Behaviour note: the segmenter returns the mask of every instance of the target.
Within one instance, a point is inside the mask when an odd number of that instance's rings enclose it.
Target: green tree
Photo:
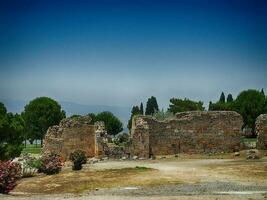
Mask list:
[[[141,101],[140,108],[140,114],[143,115],[144,115],[144,111],[143,104]]]
[[[169,108],[168,110],[174,114],[178,112],[195,111],[199,110],[200,111],[204,111],[203,102],[199,101],[200,102],[193,101],[185,98],[184,100],[182,99],[176,98],[172,98],[171,100],[170,98],[170,103]]]
[[[207,110],[212,111],[229,111],[233,110],[233,102],[225,103],[224,103],[217,101],[219,102],[215,103],[210,102],[209,107],[209,109]]]
[[[223,92],[222,92],[220,97],[219,101],[218,101],[215,103],[210,102],[209,105],[209,109],[207,110],[212,111],[217,111],[215,110],[222,111],[228,111],[233,110],[233,100],[234,102],[232,95],[233,94],[228,94],[226,103],[225,100],[225,96]]]
[[[132,124],[132,120],[134,115],[138,115],[141,114],[141,111],[138,106],[133,106],[131,112],[131,116],[128,122],[127,128],[130,130],[131,130]]]
[[[264,89],[262,87],[261,92],[265,97]]]
[[[88,116],[91,117],[91,121],[92,119],[91,123],[94,124],[96,121],[96,114],[92,113],[89,113]]]
[[[20,155],[23,148],[24,132],[24,121],[21,116],[17,114],[7,113],[7,111],[4,105],[5,104],[0,103],[0,160],[7,160],[16,157]]]
[[[106,129],[108,134],[111,135],[115,135],[122,131],[123,129],[123,125],[121,121],[112,113],[107,111],[105,111],[96,115],[95,119],[95,123],[97,121],[103,121],[105,124]]]
[[[233,102],[233,99],[232,94],[228,94],[227,99],[227,103],[229,103]]]
[[[224,92],[222,92],[220,97],[219,102],[224,103],[225,103],[225,97]]]
[[[148,101],[147,101],[145,114],[148,115],[154,115],[152,114],[159,110],[158,105],[156,98],[157,97],[151,96],[152,97],[148,98]]]
[[[60,121],[64,118],[65,118],[65,111],[61,110],[61,107],[59,103],[52,99],[47,97],[39,97],[29,102],[29,104],[25,106],[24,110],[22,114],[26,127],[26,131],[28,135],[28,139],[34,140],[36,139],[40,139],[42,144],[42,142],[48,128],[51,126],[59,124]]]
[[[256,90],[253,90],[249,89],[251,90],[242,91],[237,97],[234,104],[234,109],[239,113],[242,115],[244,122],[244,126],[249,127],[255,130],[255,121],[258,116],[263,113],[266,113],[266,99],[264,95],[260,92]]]

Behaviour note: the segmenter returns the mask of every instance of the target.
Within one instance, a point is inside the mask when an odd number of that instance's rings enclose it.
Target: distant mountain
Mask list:
[[[125,128],[127,127],[127,123],[130,117],[130,113],[131,109],[130,107],[115,106],[99,105],[85,105],[72,102],[61,101],[60,103],[62,107],[62,109],[66,111],[67,116],[72,116],[70,115],[77,114],[84,115],[90,113],[98,113],[104,111],[109,111],[111,112],[120,119],[123,123]],[[4,103],[9,113],[10,112],[16,113],[20,113],[24,110],[24,106],[29,102],[27,101],[20,100],[0,99],[0,102]]]

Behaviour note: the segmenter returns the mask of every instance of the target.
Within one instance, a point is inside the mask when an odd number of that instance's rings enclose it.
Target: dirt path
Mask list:
[[[23,180],[14,191],[13,196],[0,196],[0,199],[31,199],[29,200],[38,199],[91,199],[102,200],[106,199],[117,200],[124,199],[128,200],[137,199],[143,200],[156,199],[170,200],[175,199],[229,199],[233,200],[238,199],[267,199],[267,158],[256,161],[248,161],[240,159],[187,159],[167,158],[169,159],[151,160],[125,161],[110,161],[100,162],[93,165],[88,165],[78,174],[73,174],[68,168],[58,175],[47,177],[35,177],[27,180]],[[37,191],[41,188],[45,189],[45,185],[48,182],[56,187],[64,182],[68,185],[80,184],[83,179],[85,184],[90,185],[90,189],[78,194],[49,194],[49,192],[40,191],[41,194],[30,194],[25,196],[25,190],[26,186],[32,187],[28,191]],[[136,166],[155,169],[156,170],[139,171],[130,169],[136,169]],[[85,178],[90,175],[90,179]],[[95,190],[96,185],[98,189]]]

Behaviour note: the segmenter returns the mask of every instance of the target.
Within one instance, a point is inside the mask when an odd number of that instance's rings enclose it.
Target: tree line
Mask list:
[[[61,120],[66,117],[66,113],[58,102],[48,97],[38,97],[28,103],[21,114],[15,114],[8,112],[3,103],[0,102],[0,160],[3,160],[19,156],[23,147],[23,141],[29,140],[31,142],[38,140],[42,141],[48,128],[54,125],[58,125]],[[221,110],[235,111],[242,115],[244,122],[244,127],[248,127],[252,129],[253,133],[255,132],[255,120],[260,114],[267,113],[267,99],[263,89],[261,91],[255,90],[247,90],[240,92],[235,100],[231,94],[226,95],[222,92],[218,102],[210,102],[208,110],[212,111]],[[142,101],[139,106],[132,106],[131,115],[127,127],[131,129],[133,115],[146,115],[159,116],[162,118],[168,117],[178,112],[193,111],[197,110],[201,111],[205,110],[202,101],[194,101],[189,99],[171,98],[169,106],[166,112],[163,110],[159,110],[158,103],[156,97],[152,96],[146,101],[146,107],[144,108]],[[114,115],[110,112],[106,111],[99,113],[91,113],[87,114],[92,118],[92,123],[99,121],[104,121],[108,134],[115,135],[123,130],[123,123]],[[79,115],[74,115],[71,117],[76,117]]]
[[[260,114],[267,113],[267,98],[265,94],[263,88],[261,91],[249,89],[250,90],[245,90],[239,93],[235,100],[232,95],[233,94],[228,94],[226,97],[223,91],[220,96],[218,101],[213,103],[210,100],[208,110],[211,111],[235,111],[242,115],[244,123],[243,128],[251,128],[255,137],[255,123],[256,119]],[[156,98],[156,97],[152,96],[147,100],[146,107],[146,111],[144,114],[141,110],[141,105],[143,111],[143,106],[142,102],[140,106],[134,106],[132,107],[130,120],[128,122],[128,128],[131,129],[133,115],[146,115],[159,116],[163,118],[167,116],[168,118],[170,115],[170,113],[175,114],[179,112],[194,111],[203,111],[206,109],[203,105],[203,101],[194,101],[187,98],[183,99],[179,98],[171,98],[169,106],[165,113],[162,109],[160,112]]]
[[[58,125],[62,119],[66,118],[66,114],[59,103],[51,98],[45,97],[38,97],[29,102],[24,108],[23,112],[20,114],[15,114],[8,112],[4,104],[0,102],[0,160],[7,160],[19,156],[23,148],[23,141],[29,140],[31,144],[35,140],[40,140],[41,144],[49,127],[54,125]],[[91,123],[93,124],[97,121],[104,121],[108,134],[115,135],[123,130],[123,125],[121,121],[111,112],[106,111],[97,114],[91,113],[88,114],[92,119]],[[74,115],[70,117],[76,117],[80,115]]]
[[[252,133],[255,137],[255,122],[257,117],[261,114],[267,113],[267,98],[265,94],[263,88],[261,91],[255,90],[250,90],[252,89],[248,90],[242,91],[234,100],[231,94],[228,94],[227,99],[225,99],[225,96],[223,92],[222,92],[220,97],[218,101],[214,103],[210,102],[209,105],[209,109],[210,111],[219,110],[231,111],[235,111],[242,115],[244,123],[243,128],[250,128],[252,129]]]

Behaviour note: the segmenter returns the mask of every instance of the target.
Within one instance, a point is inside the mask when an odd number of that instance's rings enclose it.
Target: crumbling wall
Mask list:
[[[190,112],[177,113],[175,118],[165,121],[159,121],[147,116],[136,116],[133,121],[131,137],[132,149],[130,154],[139,156],[146,157],[146,158],[153,155],[164,155],[182,153],[192,153],[225,152],[232,152],[240,149],[241,128],[243,123],[242,118],[238,113],[230,111],[194,111]]]
[[[266,151],[267,147],[267,114],[263,114],[261,115],[256,119],[256,123],[255,124],[257,136],[257,141],[256,143],[257,149],[265,149]]]
[[[149,127],[147,120],[150,119],[144,116],[135,116],[132,121],[131,138],[130,137],[129,149],[129,153],[132,155],[145,158],[148,157],[149,153]]]
[[[53,126],[49,128],[46,135],[44,140],[43,153],[47,153],[52,152],[56,153],[62,156],[65,160],[69,158],[70,153],[77,149],[85,151],[88,157],[94,157],[96,153],[96,143],[95,130],[95,126],[91,124],[91,118],[88,116],[82,116],[84,117],[67,118],[62,120],[58,126]]]
[[[42,152],[47,153],[53,152],[59,155],[61,155],[64,160],[68,159],[71,152],[78,149],[84,151],[88,157],[102,157],[107,156],[113,158],[119,158],[125,155],[125,148],[114,145],[110,145],[108,142],[107,131],[106,131],[104,122],[97,122],[93,125],[89,116],[80,116],[82,117],[69,118],[63,119],[58,126],[53,126],[49,128],[46,135],[44,140],[44,144]]]
[[[99,121],[95,123],[95,138],[96,142],[95,151],[95,156],[98,157],[102,157],[108,154],[109,148],[107,144],[108,143],[107,132],[105,128],[105,126],[104,122],[100,121]]]

